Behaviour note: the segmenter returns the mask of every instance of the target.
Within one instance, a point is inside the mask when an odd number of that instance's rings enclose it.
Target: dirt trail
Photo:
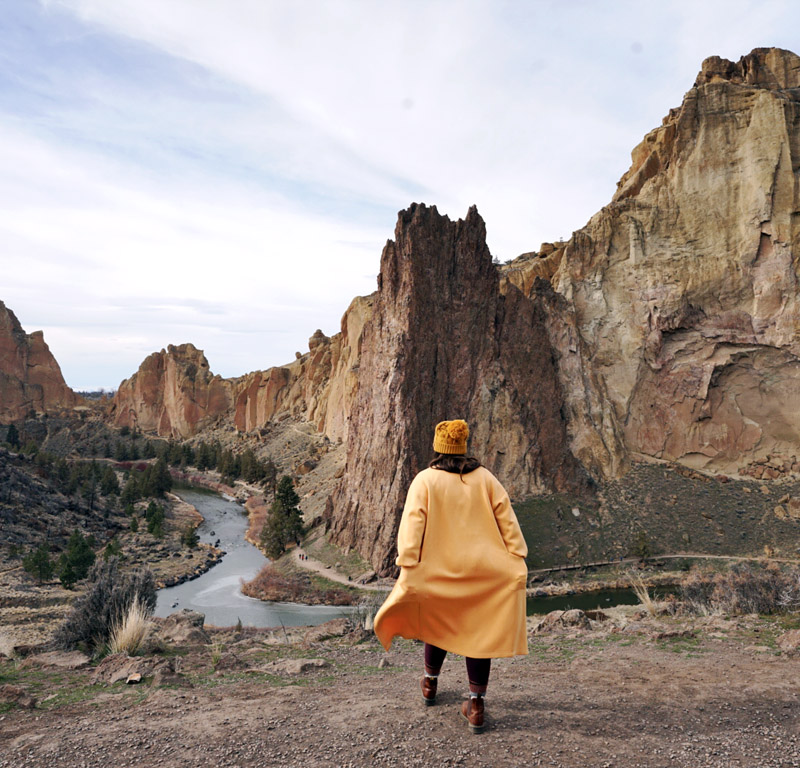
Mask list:
[[[308,555],[300,547],[296,547],[292,552],[293,562],[297,565],[308,570],[318,573],[333,581],[349,586],[355,586],[361,589],[385,592],[389,592],[391,588],[383,585],[363,584],[354,582],[338,572],[332,566],[328,566]],[[302,553],[306,559],[300,559]]]
[[[471,735],[457,711],[466,687],[463,659],[449,657],[442,674],[437,706],[427,708],[420,701],[421,646],[409,641],[399,641],[387,655],[372,638],[356,646],[343,641],[266,647],[258,638],[228,644],[214,672],[210,647],[180,652],[181,670],[193,687],[117,684],[109,688],[87,685],[90,672],[60,673],[56,686],[40,671],[16,670],[10,662],[0,663],[0,678],[30,689],[41,699],[39,710],[0,709],[0,768],[105,768],[111,762],[118,768],[196,768],[203,765],[231,768],[371,768],[375,766],[453,766],[583,768],[783,768],[800,765],[800,699],[795,660],[774,651],[775,636],[781,629],[766,621],[707,627],[699,639],[675,636],[656,640],[658,630],[689,628],[666,620],[657,625],[636,617],[618,632],[589,631],[532,638],[530,656],[495,661],[487,701],[490,728],[482,735]],[[298,675],[245,672],[246,664],[265,662],[259,655],[323,659],[327,666]],[[55,706],[46,696],[65,696]]]

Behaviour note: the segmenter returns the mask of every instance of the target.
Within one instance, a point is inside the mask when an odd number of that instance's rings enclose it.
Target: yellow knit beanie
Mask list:
[[[469,435],[469,427],[465,421],[460,419],[449,421],[443,421],[436,425],[433,444],[433,448],[435,452],[443,454],[466,454],[467,442]]]

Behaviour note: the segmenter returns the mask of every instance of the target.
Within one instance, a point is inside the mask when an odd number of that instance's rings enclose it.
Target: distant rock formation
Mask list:
[[[41,330],[26,335],[14,313],[0,300],[0,422],[8,423],[25,418],[32,412],[39,414],[74,407],[83,401],[65,383],[59,366],[45,342]]]
[[[190,343],[177,346],[169,345],[167,349],[150,355],[144,360],[136,374],[121,383],[109,407],[108,418],[115,426],[128,426],[170,437],[187,438],[229,412],[232,404],[232,388],[230,382],[212,374],[204,354]]]
[[[167,437],[187,438],[220,421],[231,421],[242,432],[253,432],[277,419],[289,416],[308,421],[334,441],[346,439],[349,413],[356,387],[362,328],[371,313],[372,297],[356,297],[342,318],[342,331],[329,338],[318,329],[309,340],[309,352],[287,365],[253,372],[237,378],[225,379],[211,373],[205,354],[190,344],[171,346],[147,357],[135,375],[121,383],[109,407],[108,418],[114,425],[133,427]]]
[[[242,432],[258,429],[279,416],[289,415],[309,421],[332,440],[346,440],[349,415],[357,384],[363,328],[372,311],[373,297],[355,297],[342,318],[340,333],[328,337],[318,329],[309,340],[309,352],[289,365],[251,373],[235,381],[235,424]]]
[[[363,332],[358,391],[351,415],[345,474],[325,513],[328,526],[337,544],[358,549],[381,574],[392,570],[397,526],[410,479],[431,459],[433,429],[439,420],[464,417],[472,425],[473,450],[517,498],[546,490],[586,491],[588,478],[568,448],[566,424],[561,412],[563,398],[540,306],[511,285],[501,294],[498,273],[485,242],[485,225],[474,206],[463,221],[452,222],[434,208],[415,204],[399,215],[395,236],[384,248],[373,315]]]

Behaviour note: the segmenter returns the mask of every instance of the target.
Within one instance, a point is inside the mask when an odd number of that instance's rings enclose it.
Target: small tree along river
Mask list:
[[[230,626],[241,620],[243,626],[270,627],[316,625],[347,614],[353,610],[337,606],[312,606],[290,603],[269,603],[245,596],[240,591],[241,581],[251,580],[269,560],[245,538],[248,520],[242,506],[213,492],[195,488],[189,489],[179,488],[174,491],[184,500],[197,508],[205,521],[196,529],[201,542],[213,544],[219,539],[218,546],[226,553],[219,563],[196,579],[171,587],[159,590],[155,615],[163,617],[185,608],[205,613],[207,625]]]

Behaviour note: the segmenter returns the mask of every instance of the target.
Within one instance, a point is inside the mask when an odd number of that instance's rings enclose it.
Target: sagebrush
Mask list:
[[[108,643],[114,626],[122,621],[133,603],[138,600],[147,617],[153,614],[157,601],[155,581],[152,571],[146,568],[123,572],[119,568],[119,558],[113,557],[106,561],[97,561],[90,570],[87,579],[87,590],[75,602],[69,614],[54,634],[53,643],[58,648],[69,649],[84,645],[88,649],[97,651]]]
[[[695,613],[708,615],[713,614],[744,615],[749,614],[768,614],[797,609],[800,605],[800,572],[797,568],[783,569],[773,563],[763,565],[735,564],[725,572],[695,569],[680,584],[681,598],[686,608]]]

